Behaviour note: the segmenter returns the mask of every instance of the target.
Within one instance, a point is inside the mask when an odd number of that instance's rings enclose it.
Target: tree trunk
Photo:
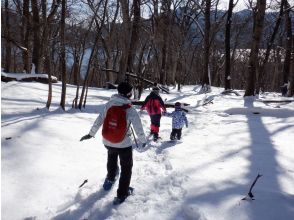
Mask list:
[[[45,53],[45,63],[44,67],[46,72],[48,75],[48,96],[46,106],[49,109],[50,108],[52,99],[52,81],[51,76],[52,78],[51,69],[51,62],[50,55]]]
[[[210,47],[210,25],[211,27],[210,19],[211,1],[212,0],[206,0],[205,10],[205,23],[204,42],[204,63],[202,79],[202,86],[206,86],[210,85],[209,80],[209,65]]]
[[[289,88],[288,95],[289,97],[293,97],[294,95],[294,62],[292,59],[291,65],[292,73],[291,78],[292,78],[290,82],[290,86]],[[294,47],[292,47],[292,52],[294,55]],[[294,39],[292,36],[292,45],[294,44],[293,39]]]
[[[123,81],[125,81],[127,67],[128,53],[130,46],[130,28],[131,30],[129,11],[129,1],[127,0],[119,0],[121,4],[122,13],[123,23],[122,28],[123,26],[122,35],[122,42],[123,40],[122,53],[120,59],[119,69],[118,82],[119,83]]]
[[[11,47],[10,34],[10,30],[9,7],[8,0],[5,0],[5,32],[4,30],[6,42],[5,53],[5,72],[11,72],[11,58],[12,60],[11,51]]]
[[[33,20],[32,24],[33,30],[33,47],[32,58],[32,62],[35,66],[35,72],[38,73],[40,72],[40,51],[41,47],[40,38],[40,23],[39,12],[38,1],[36,0],[31,0],[31,4],[33,15]]]
[[[81,105],[78,105],[79,101],[79,97],[80,83],[81,78],[80,76],[81,72],[82,62],[84,59],[86,47],[86,44],[87,38],[89,34],[91,29],[94,22],[94,18],[93,17],[89,25],[88,30],[85,34],[82,41],[81,46],[81,51],[82,51],[81,55],[79,55],[78,63],[77,78],[77,83],[76,94],[75,98],[73,102],[74,102],[74,108],[76,109]],[[98,33],[96,38],[96,40],[98,36],[99,36]],[[83,97],[82,95],[81,98]]]
[[[52,96],[52,78],[51,80],[52,74],[52,70],[51,65],[52,67],[52,62],[50,58],[52,53],[49,40],[50,38],[51,33],[51,29],[50,28],[53,17],[56,12],[58,7],[59,7],[60,1],[60,0],[56,3],[53,1],[51,9],[51,13],[50,13],[47,18],[47,0],[43,0],[42,3],[42,7],[43,27],[43,34],[42,39],[43,51],[44,52],[40,53],[44,55],[44,72],[49,75],[48,76],[48,97],[47,101],[46,106],[49,110],[51,104]]]
[[[261,40],[262,32],[263,32],[264,20],[266,4],[266,0],[259,0],[261,1],[257,1],[256,12],[254,12],[253,36],[252,39],[251,50],[249,59],[249,63],[247,79],[246,84],[246,90],[244,96],[254,96],[255,94],[256,73],[256,71],[258,64],[258,59],[259,45]]]
[[[258,68],[258,76],[256,92],[258,95],[261,89],[263,91],[265,90],[264,86],[265,82],[264,83],[265,77],[265,69],[268,62],[269,57],[274,41],[279,29],[281,21],[283,14],[283,10],[286,0],[281,0],[280,11],[277,19],[275,25],[273,32],[269,41],[267,44],[267,46],[265,56],[260,68]]]
[[[84,81],[82,90],[79,102],[79,108],[80,110],[82,109],[85,93],[85,89],[86,91],[87,84],[89,80],[88,80],[91,74],[90,71],[91,71],[91,67],[92,61],[95,56],[94,57],[96,50],[96,49],[98,42],[100,36],[97,34],[95,39],[91,54],[89,59],[88,64],[86,75]]]
[[[130,46],[128,55],[127,68],[127,72],[133,72],[133,66],[134,58],[136,54],[136,51],[139,38],[139,32],[140,14],[140,0],[133,0],[133,13],[134,15],[132,28]]]
[[[234,0],[230,0],[229,2],[229,6],[227,18],[225,34],[225,80],[224,78],[225,84],[225,90],[227,90],[231,89],[231,75],[230,77],[231,71],[231,54],[230,56],[231,50],[230,42],[231,32],[232,14],[233,9],[234,5]]]
[[[161,66],[159,72],[159,82],[160,84],[164,84],[166,83],[167,61],[167,44],[169,24],[170,11],[171,1],[167,0],[163,0],[162,3],[161,12],[162,10],[161,21],[162,19],[161,25],[162,26],[156,29],[159,31],[159,28],[161,28],[162,34],[161,43],[160,41],[161,53]]]
[[[62,89],[60,105],[63,110],[65,110],[65,106],[66,90],[66,70],[65,51],[65,20],[66,4],[66,0],[62,0],[61,16],[60,31],[60,44],[61,50],[60,59],[62,82]]]
[[[29,4],[29,0],[23,0],[23,7],[22,32],[23,45],[27,49],[22,51],[22,55],[24,71],[27,73],[31,72],[30,71],[30,65],[29,54],[30,48],[29,44],[30,30],[30,19]]]
[[[285,20],[286,38],[286,48],[285,46],[286,51],[284,63],[283,68],[283,83],[288,83],[289,77],[290,72],[291,60],[292,43],[293,39],[291,23],[290,8],[290,6],[288,2],[284,5],[286,6],[285,16]],[[293,56],[292,58],[292,63],[293,61]],[[294,71],[293,69],[292,72]],[[284,0],[286,1],[288,0]]]

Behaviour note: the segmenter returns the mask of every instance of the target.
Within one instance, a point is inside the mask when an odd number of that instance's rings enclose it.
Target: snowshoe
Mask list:
[[[121,197],[115,197],[113,201],[113,205],[118,205],[124,202],[128,196],[133,195],[134,189],[133,187],[129,187],[128,191],[128,195],[120,198]]]
[[[109,180],[106,176],[105,180],[103,184],[103,188],[105,191],[109,191],[112,187],[116,180],[119,175],[119,169],[117,169],[116,175],[114,181]]]
[[[170,140],[172,141],[176,140],[175,136],[170,136]]]
[[[103,188],[105,191],[109,191],[112,187],[115,181],[111,181],[107,178],[106,178],[103,184]]]
[[[153,137],[153,141],[156,142],[159,138],[158,133],[154,133]]]

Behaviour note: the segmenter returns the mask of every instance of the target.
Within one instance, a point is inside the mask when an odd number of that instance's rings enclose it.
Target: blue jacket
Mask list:
[[[168,116],[172,117],[172,128],[175,129],[179,129],[183,127],[185,124],[187,128],[188,126],[188,121],[186,115],[186,114],[183,110],[179,109],[177,109],[171,113],[165,113],[166,116]]]

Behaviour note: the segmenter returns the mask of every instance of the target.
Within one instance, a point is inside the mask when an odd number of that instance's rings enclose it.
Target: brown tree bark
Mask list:
[[[291,23],[292,21],[290,13],[290,5],[287,0],[284,1],[286,1],[285,8],[285,21],[286,39],[286,48],[285,46],[286,51],[284,63],[283,68],[283,83],[288,83],[289,78],[290,74],[291,64],[291,60],[293,63],[293,57],[294,55],[292,55],[292,61],[291,58],[291,53],[293,45],[292,46],[293,41],[292,28]],[[293,69],[292,72],[294,71]]]
[[[88,65],[86,75],[84,79],[83,86],[79,102],[79,109],[81,110],[83,105],[85,93],[87,85],[88,82],[91,75],[91,65],[94,58],[95,57],[96,49],[100,36],[97,34],[95,39],[93,47],[91,53],[88,63]]]
[[[60,57],[61,72],[62,82],[62,88],[60,105],[63,110],[65,110],[65,106],[66,90],[66,69],[65,50],[65,20],[66,4],[66,0],[62,0],[61,16],[60,27],[60,52],[61,50]]]
[[[205,16],[204,14],[205,19],[205,23],[204,38],[204,60],[203,73],[201,82],[202,86],[207,86],[210,84],[209,81],[209,65],[210,47],[210,30],[211,24],[210,19],[211,1],[212,0],[205,0]]]
[[[49,109],[51,105],[52,95],[52,78],[51,80],[52,74],[52,67],[51,69],[52,62],[51,58],[52,50],[50,49],[50,45],[49,41],[50,35],[51,30],[50,29],[51,23],[55,14],[56,14],[58,8],[60,4],[60,0],[55,1],[55,0],[52,3],[51,11],[47,18],[47,0],[42,0],[41,5],[42,3],[42,17],[43,23],[42,48],[43,48],[41,54],[43,54],[44,58],[44,72],[49,75],[48,76],[48,96],[46,106]]]
[[[106,69],[112,69],[113,67],[113,65],[115,65],[113,57],[113,53],[112,53],[114,46],[112,42],[112,41],[114,37],[114,30],[116,25],[116,21],[118,16],[119,10],[120,9],[119,0],[115,0],[117,1],[117,6],[115,10],[114,15],[111,21],[110,21],[108,16],[107,19],[106,23],[111,24],[107,27],[104,29],[108,31],[106,36],[102,35],[101,36],[102,45],[103,45],[106,56],[105,65]],[[113,83],[114,81],[114,76],[112,72],[108,71],[106,72],[105,73],[106,77],[106,81],[109,82]],[[106,7],[105,10],[107,10]]]
[[[258,70],[257,86],[256,89],[256,93],[259,94],[260,90],[264,91],[265,90],[264,86],[265,82],[264,83],[265,77],[265,69],[268,62],[269,56],[274,43],[274,41],[278,32],[283,14],[283,10],[286,0],[281,0],[281,2],[279,14],[274,27],[273,32],[271,36],[269,41],[267,42],[267,46],[265,56],[260,67],[256,70]]]
[[[33,47],[32,58],[32,62],[35,66],[35,72],[38,73],[40,72],[40,60],[41,62],[40,55],[41,44],[40,37],[40,23],[39,12],[38,1],[36,0],[31,0],[31,4],[33,15],[32,20],[33,38]]]
[[[132,28],[131,36],[130,45],[128,56],[127,67],[127,72],[133,72],[133,64],[135,55],[136,55],[140,29],[139,27],[140,21],[140,5],[141,1],[139,0],[133,0],[133,15],[134,13]]]
[[[31,72],[30,71],[30,65],[29,54],[30,50],[31,50],[29,45],[30,29],[30,21],[29,2],[31,1],[27,0],[23,0],[23,10],[22,29],[22,33],[23,45],[26,49],[27,50],[23,50],[22,54],[24,70],[27,73]]]
[[[5,72],[11,72],[11,62],[12,58],[11,51],[10,30],[9,7],[9,1],[7,0],[5,0],[5,26],[4,33],[6,41],[5,54]]]
[[[256,9],[254,12],[254,18],[253,31],[251,49],[249,60],[248,75],[247,74],[246,88],[244,96],[254,96],[255,94],[256,75],[256,71],[258,64],[258,59],[259,45],[261,40],[262,32],[263,32],[264,20],[266,4],[266,0],[258,0],[257,3]]]
[[[159,82],[160,84],[164,84],[166,83],[167,65],[167,61],[168,53],[167,55],[168,34],[170,14],[171,1],[167,0],[163,0],[161,10],[162,12],[160,20],[161,20],[160,25],[161,31],[162,36],[161,41],[159,46],[161,47],[161,64],[159,72]],[[159,31],[158,27],[156,31]]]
[[[230,40],[231,36],[231,29],[232,17],[232,13],[234,5],[234,0],[230,0],[229,2],[229,6],[228,10],[226,26],[225,35],[225,80],[224,78],[225,84],[225,90],[227,90],[231,89],[231,49],[230,43],[231,44]]]
[[[122,53],[120,57],[119,68],[119,74],[117,79],[118,83],[125,81],[127,66],[128,57],[128,53],[130,46],[130,38],[131,28],[129,10],[129,1],[127,0],[119,0],[121,5],[122,15],[123,21],[122,28],[123,26],[122,37]]]

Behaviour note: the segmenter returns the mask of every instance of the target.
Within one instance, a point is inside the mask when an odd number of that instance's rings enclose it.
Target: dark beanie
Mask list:
[[[126,82],[123,82],[119,84],[117,88],[119,94],[126,96],[127,94],[131,92],[133,88],[131,84],[130,86],[130,84]]]
[[[175,104],[175,108],[181,108],[181,103],[180,102],[176,102]]]

